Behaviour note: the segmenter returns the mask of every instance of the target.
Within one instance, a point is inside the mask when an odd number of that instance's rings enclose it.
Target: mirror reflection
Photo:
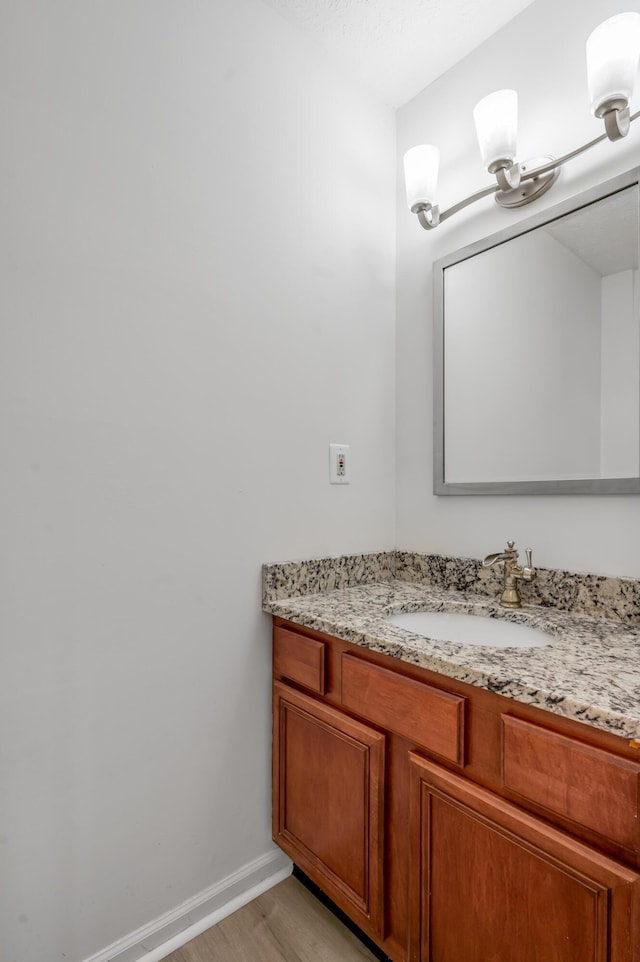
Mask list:
[[[640,486],[592,482],[640,478],[640,421],[639,214],[637,172],[632,172],[599,191],[574,199],[507,232],[458,253],[436,265],[436,316],[440,354],[436,359],[436,412],[442,422],[436,430],[435,493],[518,493],[640,490]]]

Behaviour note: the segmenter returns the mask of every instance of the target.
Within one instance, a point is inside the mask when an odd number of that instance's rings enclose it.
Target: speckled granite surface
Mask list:
[[[491,569],[478,572],[478,562],[421,555],[383,554],[341,560],[342,583],[329,590],[318,586],[333,584],[327,570],[332,559],[324,559],[323,583],[310,561],[303,574],[298,570],[294,581],[274,577],[274,569],[286,567],[269,565],[264,568],[264,611],[422,667],[630,739],[640,739],[640,584],[634,581],[558,572],[540,573],[535,601],[514,612],[498,606],[500,579]],[[548,633],[554,639],[548,647],[524,649],[497,649],[435,641],[389,625],[385,617],[392,612],[418,610],[454,611],[532,625]],[[560,602],[551,608],[551,596]]]
[[[538,577],[532,582],[519,582],[519,589],[524,604],[544,606],[580,614],[617,620],[640,627],[640,580],[635,580],[536,567]],[[394,577],[411,582],[420,582],[448,589],[473,592],[477,594],[499,598],[502,590],[502,565],[484,569],[480,560],[403,552],[396,552],[395,557]]]
[[[295,597],[391,579],[395,576],[396,552],[374,553],[268,564],[263,565],[263,606],[267,606],[270,602],[284,598]]]
[[[499,598],[502,588],[501,566],[483,569],[480,560],[410,552],[393,551],[263,565],[263,607],[267,610],[270,603],[282,599],[393,579],[492,597]],[[561,570],[537,568],[537,579],[530,583],[519,582],[523,604],[538,605],[598,617],[617,620],[640,627],[640,580],[576,573]]]

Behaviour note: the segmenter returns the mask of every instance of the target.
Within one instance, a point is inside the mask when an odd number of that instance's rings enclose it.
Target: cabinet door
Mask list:
[[[379,936],[383,936],[383,869],[384,735],[348,717],[341,712],[277,682],[274,686],[273,769],[273,836],[277,844],[361,927]]]
[[[640,959],[639,920],[640,875],[487,791],[412,752],[411,759],[411,882],[410,959],[414,962],[626,962],[636,962]]]

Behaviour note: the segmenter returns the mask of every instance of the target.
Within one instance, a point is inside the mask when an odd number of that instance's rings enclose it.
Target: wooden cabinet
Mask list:
[[[537,805],[601,836],[603,841],[612,840],[632,854],[640,849],[639,815],[640,809],[640,766],[636,763],[542,727],[508,716],[503,716],[503,782],[506,789]]]
[[[326,646],[324,642],[314,639],[305,637],[283,628],[279,630],[274,639],[273,660],[274,677],[281,676],[319,694],[324,694],[326,689]]]
[[[375,724],[415,742],[436,755],[458,765],[464,765],[464,698],[443,691],[425,683],[407,678],[396,672],[370,664],[359,658],[347,654],[342,656],[341,687],[341,703]]]
[[[274,619],[273,835],[278,845],[396,962],[640,962],[640,753],[623,739],[308,629]]]
[[[638,959],[638,873],[607,857],[490,792],[412,752],[410,834],[414,841],[411,858],[411,962],[633,962]]]
[[[384,735],[284,685],[276,684],[274,688],[273,838],[295,862],[360,926],[378,936],[383,935],[384,747]]]

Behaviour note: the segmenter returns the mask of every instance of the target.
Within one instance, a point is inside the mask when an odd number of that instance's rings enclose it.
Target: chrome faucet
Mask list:
[[[517,584],[518,580],[531,581],[537,577],[537,573],[532,564],[532,549],[526,549],[527,564],[523,567],[518,565],[518,554],[513,541],[508,541],[504,551],[488,555],[483,559],[482,567],[490,567],[500,561],[504,561],[504,588],[499,604],[507,608],[520,608],[522,604]]]

